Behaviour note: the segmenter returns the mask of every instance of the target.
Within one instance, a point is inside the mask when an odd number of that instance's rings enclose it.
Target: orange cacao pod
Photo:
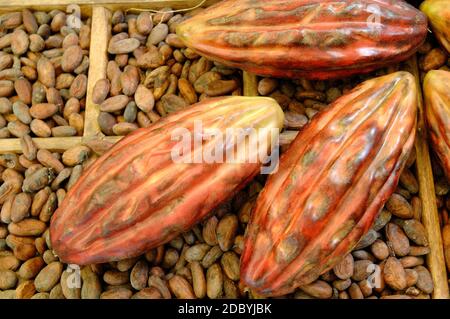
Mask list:
[[[280,106],[272,98],[252,97],[228,97],[209,99],[165,118],[147,128],[138,129],[120,141],[88,168],[68,193],[62,204],[51,218],[50,235],[53,248],[61,260],[67,263],[82,264],[100,263],[137,256],[172,239],[189,229],[208,215],[213,208],[233,195],[259,172],[261,165],[260,157],[255,161],[249,160],[252,152],[251,136],[256,136],[256,142],[265,149],[257,150],[264,154],[275,144],[276,133],[282,128],[284,116]],[[224,132],[231,128],[247,130],[254,127],[254,132],[235,144],[237,162],[202,162],[182,161],[183,158],[190,159],[202,151],[189,146],[190,155],[174,161],[173,152],[180,143],[173,135],[177,129],[182,135],[203,133],[195,130],[196,121],[201,121],[204,130],[213,129]],[[209,145],[214,150],[217,145],[223,150],[229,146],[217,135],[202,143],[203,150]]]
[[[298,135],[286,153],[282,155],[278,172],[269,176],[265,187],[258,198],[247,230],[244,249],[241,258],[241,282],[259,294],[277,296],[292,292],[296,287],[313,282],[320,275],[330,269],[355,247],[358,242],[369,229],[377,215],[395,188],[414,142],[416,126],[416,99],[417,91],[414,77],[406,72],[399,72],[367,81],[333,103],[329,108],[315,117]]]
[[[426,109],[425,111],[431,145],[435,153],[438,157],[441,163],[447,178],[450,178],[450,72],[441,70],[433,70],[428,72],[425,77],[423,85]]]
[[[450,4],[448,0],[425,0],[421,5],[421,9],[427,16],[434,33],[436,37],[445,48],[450,54]]]
[[[412,55],[425,39],[427,31],[427,20],[424,14],[404,1],[392,0],[361,0],[356,2],[348,0],[288,0],[284,1],[270,0],[261,1],[245,0],[225,0],[208,8],[177,26],[177,34],[187,46],[210,59],[260,75],[295,78],[302,77],[320,79],[344,77],[354,74],[368,72],[405,59]]]

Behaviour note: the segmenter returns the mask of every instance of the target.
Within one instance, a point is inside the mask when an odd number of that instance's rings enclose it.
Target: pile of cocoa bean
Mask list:
[[[66,193],[81,175],[83,169],[90,165],[111,145],[101,140],[94,140],[59,153],[37,148],[28,134],[21,138],[24,154],[0,154],[0,298],[239,298],[260,297],[239,284],[240,255],[243,249],[245,229],[249,220],[252,207],[265,182],[265,176],[259,176],[233,198],[216,209],[209,218],[168,243],[151,250],[141,256],[120,261],[79,267],[61,263],[52,250],[48,229],[50,218],[64,198]],[[434,286],[424,260],[429,250],[425,230],[420,222],[421,212],[421,202],[417,196],[418,184],[413,172],[415,157],[413,153],[408,162],[408,167],[402,174],[400,186],[389,200],[370,231],[360,242],[357,248],[338,265],[312,284],[300,288],[294,293],[282,298],[429,298]]]
[[[158,13],[142,12],[138,14],[126,14],[122,11],[114,11],[111,18],[112,36],[108,44],[108,51],[110,59],[107,66],[107,77],[98,81],[94,87],[93,102],[100,105],[101,112],[98,119],[101,130],[105,135],[125,135],[140,127],[146,127],[170,113],[177,111],[206,98],[224,95],[241,95],[241,73],[235,69],[231,69],[200,56],[184,45],[175,33],[176,26],[189,16],[174,13],[170,8],[165,8]]]
[[[62,137],[82,135],[84,124],[84,110],[89,64],[90,20],[79,21],[79,25],[73,26],[67,23],[67,14],[59,9],[48,12],[24,10],[1,15],[0,50],[0,138],[20,137],[26,134],[38,137]]]
[[[0,298],[201,298],[205,297],[214,298],[225,297],[236,298],[241,295],[238,284],[239,276],[239,257],[242,247],[243,239],[238,217],[234,212],[231,202],[222,205],[212,217],[167,244],[152,250],[141,256],[116,262],[86,266],[80,268],[62,264],[52,250],[48,229],[50,219],[68,191],[81,175],[83,169],[87,167],[111,145],[101,140],[93,140],[84,145],[75,146],[61,153],[38,149],[29,135],[21,137],[24,154],[18,155],[13,153],[0,155]]]

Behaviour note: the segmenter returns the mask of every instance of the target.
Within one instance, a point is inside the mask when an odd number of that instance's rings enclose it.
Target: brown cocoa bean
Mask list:
[[[26,104],[30,104],[32,100],[32,87],[29,81],[25,78],[18,78],[14,83],[14,87],[19,99],[24,103]]]
[[[320,280],[318,280],[310,284],[302,286],[300,286],[300,289],[309,295],[315,298],[326,299],[327,299],[331,298],[332,294],[332,288],[329,284],[324,281]]]
[[[405,269],[406,277],[407,287],[411,287],[415,285],[417,285],[416,284],[418,280],[418,274],[415,270],[411,269]]]
[[[48,292],[59,282],[63,269],[62,263],[56,261],[51,263],[42,269],[36,277],[34,282],[37,292]]]
[[[139,128],[135,123],[131,123],[123,122],[122,123],[118,123],[114,125],[112,129],[114,134],[120,136],[124,136],[130,133]]]
[[[404,290],[407,286],[406,273],[401,262],[397,258],[393,257],[389,257],[386,261],[383,271],[384,277],[386,284],[395,290]]]
[[[239,280],[240,276],[240,261],[238,256],[232,251],[228,251],[223,254],[220,261],[221,266],[224,273],[228,278],[234,281],[235,281]]]
[[[373,264],[373,262],[369,260],[358,260],[354,262],[354,268],[353,275],[350,277],[355,281],[361,281],[368,278],[367,277],[371,274],[371,267]]]
[[[447,59],[447,55],[443,49],[439,48],[435,48],[430,51],[429,51],[421,62],[420,65],[422,70],[426,72],[435,69],[437,69],[444,65]]]
[[[219,96],[228,94],[238,88],[238,84],[236,80],[216,80],[210,83],[209,83],[205,89],[204,93],[211,97]]]
[[[424,227],[418,220],[413,219],[409,219],[401,223],[401,225],[407,237],[416,244],[422,246],[428,246],[428,240],[425,228]]]
[[[335,274],[339,279],[344,280],[352,277],[354,270],[354,260],[352,255],[351,254],[347,254],[333,269],[333,270]]]
[[[139,260],[134,266],[131,272],[130,277],[130,282],[133,288],[137,290],[141,290],[144,289],[147,284],[149,272],[149,268],[147,262],[143,260]]]
[[[130,299],[133,293],[130,289],[123,287],[114,287],[109,290],[105,291],[100,295],[100,299]]]
[[[39,236],[44,232],[46,228],[46,224],[43,222],[38,220],[32,219],[25,219],[21,221],[16,223],[10,223],[8,226],[8,230],[11,234],[19,236]]]
[[[23,153],[23,154],[29,161],[33,161],[36,159],[37,155],[37,148],[33,141],[29,135],[25,135],[20,138],[20,142]]]
[[[153,94],[150,90],[143,85],[141,84],[142,85],[138,85],[134,98],[135,98],[135,102],[136,104],[142,111],[147,112],[151,111],[154,107],[155,101]]]
[[[37,158],[40,163],[47,167],[51,168],[57,172],[57,173],[61,172],[64,168],[64,165],[47,150],[43,149],[39,149],[37,153]]]
[[[201,265],[198,261],[194,261],[190,263],[190,267],[192,276],[193,285],[193,289],[196,297],[200,299],[204,298],[206,294],[206,280],[205,275],[203,269]]]
[[[42,57],[38,60],[37,65],[38,80],[42,83],[42,84],[49,88],[55,86],[56,79],[55,76],[55,69],[52,63],[47,59],[43,57]]]
[[[51,193],[46,202],[42,208],[39,215],[39,219],[44,222],[49,222],[51,217],[56,209],[57,207],[57,197],[55,193]],[[65,171],[63,169],[63,171],[61,173]]]
[[[10,270],[14,271],[19,267],[20,263],[20,261],[13,255],[9,255],[7,256],[0,256],[0,270]]]
[[[381,240],[377,239],[372,245],[371,247],[371,251],[372,253],[377,259],[382,260],[383,260],[389,257],[389,249],[385,242],[384,242]]]
[[[152,287],[148,288],[144,288],[133,295],[131,299],[161,299],[162,297],[160,293],[156,288]]]
[[[121,72],[120,79],[123,94],[128,95],[126,96],[131,96],[135,93],[139,83],[140,78],[139,71],[137,67],[131,65],[127,65],[122,73]]]
[[[51,129],[52,133],[52,136],[57,137],[66,137],[75,136],[77,133],[76,129],[73,127],[66,125],[64,126],[58,126],[54,127]]]
[[[161,295],[164,299],[170,299],[171,297],[170,291],[167,285],[167,283],[158,276],[154,275],[149,276],[148,285],[147,286],[157,288]]]
[[[223,276],[221,267],[216,263],[209,267],[206,274],[207,292],[207,296],[211,299],[216,299],[221,297],[223,293]]]
[[[122,110],[126,106],[129,101],[129,97],[125,95],[119,95],[108,98],[104,102],[100,104],[100,110],[104,112],[114,112]]]
[[[406,219],[411,218],[413,218],[413,211],[411,206],[404,197],[398,194],[395,193],[391,195],[386,204],[386,208],[394,215],[398,217]]]
[[[19,56],[25,53],[28,49],[29,43],[29,39],[27,34],[24,30],[20,29],[16,29],[12,34],[11,45],[11,49],[13,53],[14,54],[18,56]]]
[[[138,40],[134,38],[125,38],[127,39],[123,39],[115,41],[110,41],[108,47],[108,52],[111,54],[124,54],[129,53],[133,51],[138,48],[140,44],[139,40]]]
[[[34,284],[34,282],[30,280],[26,281],[24,281],[19,284],[16,289],[16,298],[19,299],[29,299],[35,294],[36,290]]]
[[[112,129],[115,124],[116,124],[116,120],[114,116],[106,112],[100,112],[98,119],[98,121],[100,128],[104,134],[110,136],[110,135],[114,135],[114,133]]]
[[[432,278],[430,273],[426,267],[422,266],[418,266],[414,268],[414,269],[418,275],[418,279],[416,284],[417,288],[418,288],[427,294],[431,294],[433,291],[434,287]]]
[[[219,222],[217,226],[216,232],[218,243],[220,247],[223,251],[228,251],[232,247],[237,232],[238,224],[238,220],[236,215],[229,214],[224,216]]]
[[[96,83],[94,87],[92,96],[92,100],[95,104],[99,104],[103,103],[107,96],[109,92],[110,88],[110,83],[108,79],[101,79],[96,82]]]
[[[208,245],[213,246],[218,244],[216,232],[216,229],[218,224],[218,220],[216,216],[211,216],[205,223],[202,229],[202,234],[205,241]]]
[[[421,257],[411,256],[407,256],[400,259],[400,260],[404,268],[411,268],[419,265],[423,265],[424,263],[424,259]]]
[[[33,278],[37,276],[37,275],[45,265],[45,263],[42,257],[38,256],[33,258],[29,259],[23,263],[17,273],[22,278],[28,280]]]
[[[170,289],[175,296],[180,299],[195,299],[195,297],[192,286],[189,283],[186,279],[181,276],[177,275],[176,275],[171,278],[170,278],[168,282]]]
[[[90,266],[86,266],[82,268],[81,273],[82,282],[81,293],[81,298],[84,299],[96,299],[100,298],[101,290],[101,284],[99,279],[96,273],[92,270]]]
[[[45,119],[54,115],[58,110],[58,109],[57,105],[49,103],[40,103],[38,104],[34,104],[29,110],[30,113],[33,118],[38,119]]]
[[[397,256],[405,256],[409,253],[410,249],[409,239],[408,238],[400,227],[393,223],[388,223],[386,227],[386,236],[388,240],[391,244],[394,251]]]
[[[16,287],[17,281],[17,277],[15,273],[13,271],[9,270],[0,270],[0,290],[6,290],[11,289]]]
[[[129,272],[122,272],[115,270],[109,270],[104,273],[103,278],[104,282],[110,285],[122,285],[127,283],[129,279]]]
[[[41,137],[50,137],[51,135],[51,129],[44,121],[36,119],[34,119],[30,124],[30,128],[31,130],[36,136]]]
[[[82,163],[89,157],[91,149],[86,146],[82,145],[77,145],[65,151],[62,156],[62,162],[67,166],[74,166]]]
[[[84,74],[80,74],[74,79],[70,87],[70,96],[78,99],[82,99],[85,96],[87,88],[87,83],[88,79],[86,75]]]
[[[211,248],[209,245],[205,244],[197,244],[187,249],[186,254],[185,252],[185,257],[188,262],[199,261],[203,259],[206,254]]]
[[[20,193],[15,196],[13,201],[11,215],[11,221],[14,222],[18,222],[22,220],[28,216],[30,207],[31,207],[32,199],[31,195],[27,193]]]
[[[19,138],[25,135],[30,133],[30,127],[18,121],[13,121],[8,123],[7,128],[11,135],[12,135]]]
[[[163,23],[154,26],[149,35],[147,41],[147,45],[151,44],[152,45],[156,45],[160,42],[164,40],[168,34],[169,30],[168,25]]]
[[[419,189],[419,185],[417,180],[413,173],[408,169],[407,168],[403,170],[401,175],[400,176],[400,184],[405,188],[412,194],[414,194],[418,193]]]

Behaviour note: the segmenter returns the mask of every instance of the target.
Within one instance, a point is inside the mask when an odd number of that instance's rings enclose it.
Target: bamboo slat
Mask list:
[[[244,71],[243,74],[243,85],[244,95],[247,96],[258,96],[257,85],[258,85],[257,80],[257,76],[253,74]]]
[[[110,35],[110,25],[109,21],[111,15],[110,11],[100,6],[94,6],[92,12],[91,40],[90,45],[90,61],[87,94],[87,99],[85,117],[84,137],[101,135],[101,131],[97,119],[100,113],[99,106],[92,101],[93,90],[96,82],[101,79],[106,77],[106,70],[108,61],[107,48]]]
[[[102,6],[111,10],[136,8],[141,9],[151,9],[156,10],[166,7],[170,7],[174,9],[182,9],[194,7],[203,2],[202,0],[148,0],[144,1],[132,0],[79,0],[75,1],[71,0],[9,0],[0,2],[0,12],[12,11],[16,11],[21,8],[26,8],[30,9],[47,11],[55,9],[65,10],[68,5],[76,4],[80,6],[82,14],[89,15],[91,10],[92,6]],[[217,0],[207,0],[201,5],[205,7],[219,1]]]
[[[424,111],[422,89],[417,61],[417,57],[415,56],[408,61],[408,69],[415,76],[418,89],[418,127],[415,145],[417,174],[419,181],[420,189],[419,193],[422,203],[422,221],[425,227],[428,237],[431,252],[427,256],[427,263],[431,273],[434,285],[433,299],[449,299],[449,291],[442,239],[435,194],[434,183],[426,130],[424,115]]]
[[[32,138],[38,148],[48,149],[52,151],[62,151],[79,144],[82,142],[82,137],[81,136],[77,137],[64,137],[42,138]],[[11,138],[7,139],[2,139],[0,142],[0,153],[22,153],[20,143],[20,139],[16,138]]]

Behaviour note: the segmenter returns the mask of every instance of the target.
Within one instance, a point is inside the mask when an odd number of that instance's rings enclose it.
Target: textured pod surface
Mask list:
[[[438,157],[441,163],[447,178],[450,178],[450,72],[439,70],[431,70],[425,77],[423,85],[426,109],[426,118],[429,129],[429,137],[433,150]]]
[[[276,137],[273,133],[282,127],[283,113],[278,104],[271,98],[228,97],[208,100],[165,118],[150,127],[137,130],[116,144],[85,171],[83,175],[70,190],[62,204],[52,217],[50,233],[53,248],[60,259],[67,263],[84,264],[99,263],[137,256],[172,239],[206,217],[213,208],[233,195],[260,171],[261,163],[258,156],[256,162],[250,159],[252,147],[250,135],[235,144],[237,162],[204,162],[185,163],[180,160],[196,157],[202,149],[191,147],[179,161],[174,161],[172,151],[179,148],[180,142],[173,136],[180,137],[180,132],[192,139],[196,122],[200,120],[204,130],[215,129],[223,133],[229,128],[253,129],[257,138],[252,140],[260,144],[261,155],[267,153]],[[207,147],[224,150],[225,143],[220,143],[220,136],[213,136],[203,142],[203,154]]]
[[[241,257],[241,279],[245,285],[264,295],[281,295],[292,292],[296,287],[313,282],[320,275],[333,267],[354,248],[373,223],[378,213],[395,188],[414,142],[416,126],[416,89],[414,77],[406,72],[398,72],[364,82],[349,93],[335,101],[328,109],[317,115],[298,135],[286,153],[282,155],[278,172],[269,176],[265,187],[259,196],[247,231],[244,250]]]
[[[450,4],[448,0],[427,0],[422,3],[420,8],[427,16],[436,37],[445,48],[450,54]]]
[[[210,7],[180,24],[177,29],[177,34],[186,45],[210,59],[260,75],[297,78],[302,77],[321,79],[343,77],[354,74],[367,72],[409,58],[424,41],[427,30],[427,20],[424,14],[404,1],[384,0],[337,1],[333,0],[292,0],[280,1],[226,0]]]

